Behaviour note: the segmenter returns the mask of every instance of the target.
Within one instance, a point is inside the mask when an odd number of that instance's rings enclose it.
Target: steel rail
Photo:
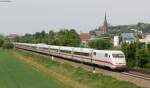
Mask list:
[[[134,77],[143,79],[148,80],[150,81],[150,76],[143,74],[133,73],[129,71],[130,72],[121,72],[121,74],[122,74]]]

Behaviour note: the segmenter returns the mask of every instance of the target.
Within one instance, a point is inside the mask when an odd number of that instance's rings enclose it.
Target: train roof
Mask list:
[[[24,45],[29,46],[33,46],[47,48],[57,49],[66,50],[73,50],[75,52],[84,52],[89,53],[93,51],[94,52],[101,52],[114,53],[124,53],[120,50],[99,50],[88,48],[86,48],[75,47],[61,46],[49,45],[41,43],[37,44],[21,43],[13,42],[15,44]]]
[[[59,46],[50,45],[49,44],[50,48],[55,49],[59,49],[61,47]]]
[[[92,52],[102,52],[115,53],[124,53],[120,50],[95,50]]]
[[[93,49],[87,48],[74,48],[73,51],[76,52],[84,52],[89,53],[93,51]]]
[[[63,50],[67,50],[71,51],[75,48],[73,47],[71,47],[61,46],[60,49]]]
[[[49,48],[49,45],[45,44],[36,44],[36,48],[37,47]]]

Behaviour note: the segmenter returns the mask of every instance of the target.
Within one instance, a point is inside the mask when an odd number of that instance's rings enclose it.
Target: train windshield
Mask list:
[[[113,54],[111,55],[115,58],[124,58],[124,55],[122,54]]]

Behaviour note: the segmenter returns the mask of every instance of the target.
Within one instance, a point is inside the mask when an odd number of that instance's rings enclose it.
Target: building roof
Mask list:
[[[80,34],[80,40],[82,41],[86,41],[90,39],[91,38],[89,33],[84,33]]]
[[[150,35],[145,35],[147,36],[143,39],[139,39],[140,42],[143,43],[150,43]]]
[[[16,34],[11,34],[6,37],[11,39],[14,38],[15,38],[19,35]]]
[[[128,40],[126,41],[131,41],[135,39],[134,34],[132,33],[123,33],[122,35],[121,33],[122,40],[124,41]]]

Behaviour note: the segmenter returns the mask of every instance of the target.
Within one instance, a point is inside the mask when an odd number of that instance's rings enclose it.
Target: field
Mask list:
[[[8,51],[0,50],[0,88],[141,88],[131,83],[123,81],[119,81],[114,78],[100,74],[95,74],[91,72],[86,71],[81,68],[76,68],[71,65],[67,63],[61,63],[56,61],[52,61],[38,55],[33,54],[35,53],[31,53],[15,50]]]
[[[37,71],[29,65],[25,64],[26,63],[21,62],[14,57],[11,52],[12,51],[0,50],[0,88],[64,88],[63,85],[62,85],[54,80],[54,79],[49,77],[49,78],[44,75],[41,73]]]

